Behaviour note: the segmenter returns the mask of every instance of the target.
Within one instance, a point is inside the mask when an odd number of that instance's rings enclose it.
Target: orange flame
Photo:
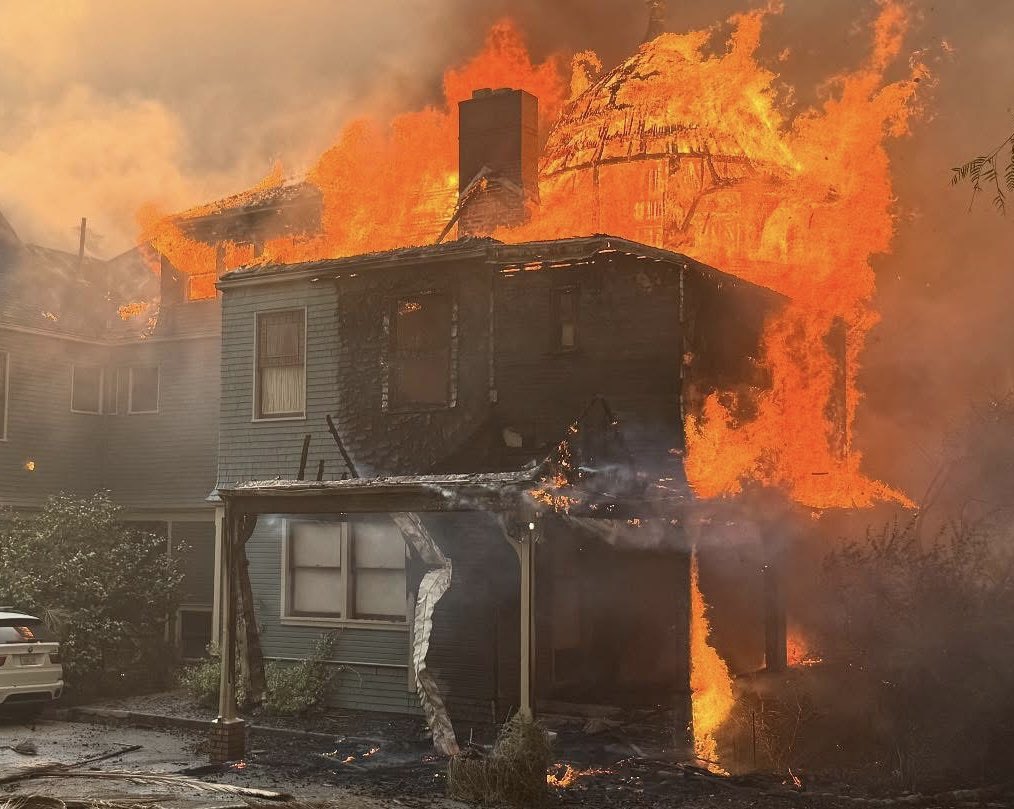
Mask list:
[[[567,788],[572,786],[579,778],[596,775],[611,774],[612,770],[600,768],[588,768],[584,769],[576,768],[568,764],[559,763],[552,766],[547,774],[546,780],[548,785],[555,788]]]
[[[707,613],[707,606],[699,585],[698,559],[695,552],[691,564],[691,622],[690,633],[692,709],[695,755],[701,760],[714,763],[719,761],[716,733],[731,712],[734,702],[731,677],[727,664],[709,642],[711,628]]]
[[[687,417],[687,474],[700,497],[732,496],[749,480],[785,488],[796,501],[815,508],[867,506],[882,498],[907,503],[905,495],[863,475],[850,432],[861,396],[855,383],[865,337],[878,318],[870,303],[875,285],[870,258],[889,249],[894,230],[892,182],[885,141],[906,134],[925,66],[912,64],[907,79],[888,83],[885,73],[899,57],[909,18],[900,0],[881,0],[870,52],[859,69],[832,78],[825,103],[790,120],[775,98],[775,75],[755,58],[766,17],[781,5],[732,17],[733,31],[724,53],[710,54],[710,31],[661,35],[607,76],[599,78],[601,62],[589,51],[575,57],[568,83],[556,56],[534,64],[517,29],[507,20],[494,25],[480,54],[444,75],[444,104],[396,116],[387,126],[366,118],[351,122],[307,176],[324,200],[319,234],[268,240],[259,261],[284,262],[322,259],[435,241],[456,203],[457,103],[477,88],[507,86],[528,90],[539,98],[541,123],[550,136],[541,167],[540,204],[526,225],[494,234],[507,242],[606,232],[681,252],[786,295],[793,302],[766,326],[762,360],[770,373],[771,389],[755,392],[751,420],[743,422],[714,394]],[[190,297],[213,296],[217,273],[254,260],[250,245],[224,245],[224,255],[187,237],[176,223],[148,205],[139,215],[143,239],[191,277]],[[282,182],[279,168],[264,183]],[[829,345],[837,329],[841,345]]]

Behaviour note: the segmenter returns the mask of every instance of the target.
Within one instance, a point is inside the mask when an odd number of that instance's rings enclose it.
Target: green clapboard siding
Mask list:
[[[365,629],[350,627],[340,629],[334,662],[347,665],[350,670],[339,670],[335,679],[333,703],[336,707],[355,709],[404,713],[419,713],[419,703],[409,677],[409,635],[407,631]],[[301,660],[310,654],[316,640],[329,629],[313,626],[294,626],[281,624],[281,560],[284,523],[279,517],[263,516],[246,546],[251,580],[261,633],[262,650],[266,659]]]

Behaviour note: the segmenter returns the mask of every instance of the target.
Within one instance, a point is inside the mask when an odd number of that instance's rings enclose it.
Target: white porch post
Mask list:
[[[220,606],[222,591],[222,569],[221,560],[224,523],[224,507],[218,506],[215,510],[214,568],[211,639],[220,647],[221,619],[222,615]]]

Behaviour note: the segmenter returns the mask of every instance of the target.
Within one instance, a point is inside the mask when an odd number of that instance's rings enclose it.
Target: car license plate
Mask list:
[[[21,666],[35,666],[42,665],[44,656],[40,654],[31,654],[19,655]]]

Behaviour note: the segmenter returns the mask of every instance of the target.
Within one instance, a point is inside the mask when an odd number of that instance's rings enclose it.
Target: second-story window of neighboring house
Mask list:
[[[71,407],[72,411],[80,413],[97,414],[101,413],[103,382],[103,368],[94,366],[82,366],[74,365],[72,373],[72,396]]]
[[[108,368],[104,370],[103,385],[103,390],[102,413],[109,415],[115,415],[119,413],[119,389],[120,369],[116,368]]]
[[[293,417],[303,417],[305,410],[305,360],[306,356],[305,335],[305,309],[287,311],[259,313],[256,318],[256,349],[255,416],[262,419]]]
[[[447,406],[451,397],[451,362],[453,305],[448,294],[427,293],[398,299],[392,311],[389,358],[389,405],[395,409],[418,407]]]
[[[569,351],[577,348],[578,287],[562,287],[554,290],[553,300],[554,339],[552,349],[559,351]]]
[[[7,439],[7,420],[9,393],[9,353],[0,350],[0,441]]]
[[[157,413],[159,408],[159,366],[142,366],[129,368],[129,381],[128,412],[132,414]]]
[[[404,622],[407,614],[406,575],[405,571],[406,545],[401,533],[388,518],[363,516],[352,521],[294,520],[288,523],[284,577],[284,617],[292,619],[304,618]]]

